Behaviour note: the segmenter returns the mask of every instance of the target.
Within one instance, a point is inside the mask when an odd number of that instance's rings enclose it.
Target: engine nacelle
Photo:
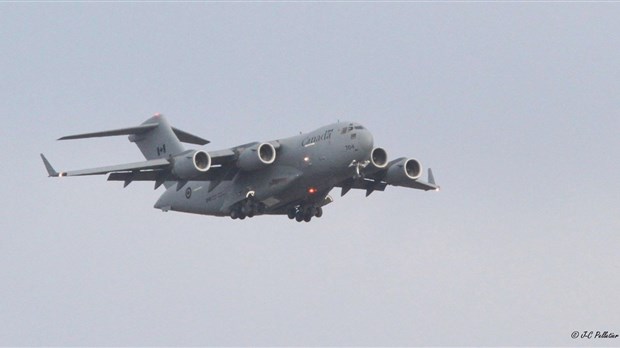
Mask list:
[[[402,158],[396,162],[391,165],[388,169],[386,174],[385,181],[389,184],[398,186],[417,179],[421,176],[422,170],[422,166],[416,159],[412,159]]]
[[[372,173],[384,168],[385,168],[388,163],[388,157],[387,153],[384,149],[380,147],[375,147],[371,152],[370,158],[370,162],[367,167],[365,171],[367,173]]]
[[[275,161],[276,157],[276,151],[274,146],[269,143],[263,143],[247,148],[241,152],[237,161],[237,165],[241,170],[248,171],[252,171],[260,169],[266,166],[271,164]]]
[[[190,152],[176,156],[174,159],[172,171],[174,175],[181,179],[187,180],[195,178],[209,170],[211,166],[211,157],[207,152],[200,150]]]

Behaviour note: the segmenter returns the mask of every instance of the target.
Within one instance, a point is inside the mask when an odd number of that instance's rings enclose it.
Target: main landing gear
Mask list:
[[[237,219],[237,218],[242,220],[248,217],[250,218],[256,215],[260,215],[264,213],[265,209],[265,204],[261,202],[256,201],[253,196],[249,196],[244,200],[234,205],[230,213],[230,217],[233,219]]]
[[[323,215],[323,211],[321,207],[309,206],[298,206],[292,207],[288,210],[288,215],[289,219],[294,219],[298,222],[304,221],[306,222],[310,222],[313,216],[319,218]]]

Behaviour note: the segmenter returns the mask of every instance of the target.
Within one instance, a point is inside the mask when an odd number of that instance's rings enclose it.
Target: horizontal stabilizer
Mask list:
[[[61,137],[57,140],[68,140],[89,138],[98,137],[102,137],[124,135],[141,134],[158,126],[158,124],[144,124],[139,126],[119,129],[107,131],[79,134]]]
[[[119,129],[113,130],[89,133],[80,134],[65,136],[58,139],[59,140],[69,140],[102,137],[125,135],[135,135],[144,133],[155,128],[160,124],[157,123],[147,123],[139,126]],[[174,127],[170,127],[180,142],[202,145],[206,145],[210,142],[207,140]]]
[[[210,141],[186,132],[176,128],[175,127],[171,127],[173,131],[177,137],[181,142],[199,145],[206,145],[206,144],[210,143]]]

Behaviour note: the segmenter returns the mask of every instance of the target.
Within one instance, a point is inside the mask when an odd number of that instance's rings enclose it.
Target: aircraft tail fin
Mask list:
[[[185,150],[181,142],[203,145],[208,144],[209,141],[181,130],[171,127],[167,120],[161,114],[156,114],[138,126],[113,130],[73,135],[62,137],[57,140],[81,139],[85,138],[115,136],[120,135],[129,135],[129,140],[136,144],[147,160],[165,158],[179,154]]]
[[[129,135],[129,140],[136,144],[146,159],[151,160],[151,159],[166,158],[180,153],[185,150],[178,138],[174,133],[172,128],[164,117],[160,115],[155,115],[146,121],[140,126],[147,126],[150,128],[143,132],[136,133]]]

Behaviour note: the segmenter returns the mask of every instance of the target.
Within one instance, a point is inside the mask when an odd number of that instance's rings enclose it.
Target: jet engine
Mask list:
[[[211,166],[211,157],[207,152],[200,150],[196,150],[179,155],[173,158],[173,164],[172,171],[174,175],[181,179],[187,180],[195,178],[209,170]]]
[[[380,147],[376,147],[371,151],[370,158],[370,162],[364,171],[367,173],[372,173],[376,172],[381,169],[385,168],[388,162],[388,158],[387,153],[384,149]]]
[[[389,184],[398,186],[410,181],[418,179],[421,175],[422,171],[422,166],[416,159],[412,159],[402,158],[391,164],[386,173],[385,181]]]
[[[237,161],[237,165],[241,170],[248,171],[252,171],[257,170],[271,164],[275,161],[276,157],[276,151],[274,146],[268,143],[261,143],[245,149],[241,152]]]
[[[377,147],[371,151],[371,153],[370,160],[372,165],[375,167],[380,168],[384,168],[387,164],[387,160],[388,158],[387,153],[383,148]]]

